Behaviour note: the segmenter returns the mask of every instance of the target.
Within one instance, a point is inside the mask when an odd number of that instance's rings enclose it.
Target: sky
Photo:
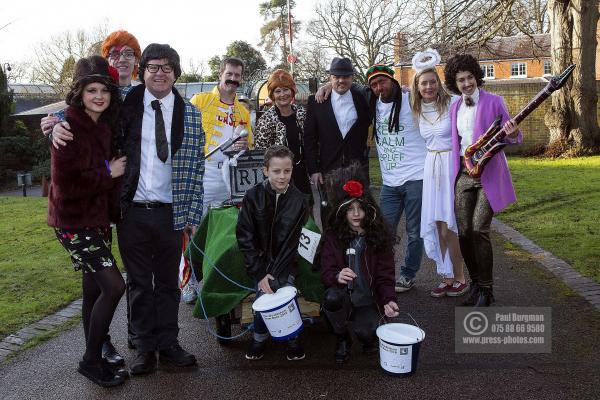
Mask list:
[[[191,60],[197,64],[214,56],[223,54],[227,45],[234,40],[245,40],[257,49],[260,38],[260,28],[264,22],[258,11],[259,0],[197,0],[193,1],[173,0],[147,0],[139,1],[107,0],[97,1],[73,0],[1,0],[0,5],[0,63],[28,61],[35,57],[34,48],[52,36],[68,30],[73,31],[81,29],[89,31],[101,24],[106,24],[109,32],[123,28],[136,36],[142,48],[151,42],[168,43],[180,53],[184,70]],[[310,19],[317,0],[296,0],[296,6],[292,13],[295,19],[306,22]]]

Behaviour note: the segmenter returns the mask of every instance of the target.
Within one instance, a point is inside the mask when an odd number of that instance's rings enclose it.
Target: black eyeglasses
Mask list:
[[[117,60],[122,56],[124,59],[129,60],[133,59],[135,56],[135,54],[133,50],[125,50],[120,52],[118,51],[113,51],[108,54],[109,59]]]
[[[146,66],[146,70],[151,73],[156,73],[160,69],[165,73],[169,73],[173,71],[174,69],[172,65],[170,64],[161,64],[163,65],[155,64],[147,64]]]

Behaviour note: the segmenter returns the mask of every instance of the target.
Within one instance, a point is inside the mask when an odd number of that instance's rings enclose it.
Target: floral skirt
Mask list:
[[[68,252],[72,260],[73,266],[76,271],[81,270],[85,273],[96,272],[102,269],[114,266],[116,267],[116,262],[111,252],[112,236],[112,230],[110,227],[79,229],[64,229],[55,227],[55,232],[58,239],[61,244]]]

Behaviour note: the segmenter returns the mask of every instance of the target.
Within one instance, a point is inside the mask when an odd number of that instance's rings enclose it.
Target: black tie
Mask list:
[[[465,103],[467,107],[470,107],[474,105],[474,101],[473,100],[470,96],[466,96],[465,99]]]
[[[159,100],[153,100],[151,103],[152,108],[155,110],[155,133],[156,149],[158,158],[164,163],[165,163],[168,157],[168,146],[164,122]]]

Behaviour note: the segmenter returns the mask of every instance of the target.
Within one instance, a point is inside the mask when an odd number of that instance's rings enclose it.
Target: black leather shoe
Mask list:
[[[102,360],[105,365],[105,367],[109,369],[114,375],[118,377],[122,377],[124,379],[128,379],[130,376],[129,370],[126,367],[122,366],[116,366],[109,364],[107,360],[106,359],[102,359]]]
[[[142,375],[154,372],[156,369],[156,356],[154,350],[149,352],[139,352],[130,367],[130,371],[132,375]]]
[[[344,335],[342,336],[338,336],[337,339],[335,351],[335,360],[336,364],[341,365],[349,359],[351,346],[352,346],[352,338],[348,335]]]
[[[476,302],[474,306],[477,307],[488,307],[492,304],[494,303],[495,299],[493,295],[493,289],[490,287],[482,287],[480,290],[479,295]]]
[[[184,350],[178,343],[168,348],[159,351],[159,359],[161,363],[165,363],[173,365],[177,367],[187,367],[192,366],[196,364],[196,357],[192,354]]]
[[[467,298],[460,304],[463,306],[473,306],[475,305],[477,301],[479,296],[480,288],[477,283],[478,282],[472,281],[470,285],[469,293]]]
[[[125,362],[123,358],[118,352],[110,341],[105,341],[102,346],[102,357],[106,362],[112,366],[121,366],[125,364]]]
[[[108,365],[104,363],[96,364],[89,363],[83,360],[79,362],[78,371],[80,373],[86,377],[93,382],[103,387],[111,387],[119,385],[123,383],[125,379],[121,376],[116,376]]]

